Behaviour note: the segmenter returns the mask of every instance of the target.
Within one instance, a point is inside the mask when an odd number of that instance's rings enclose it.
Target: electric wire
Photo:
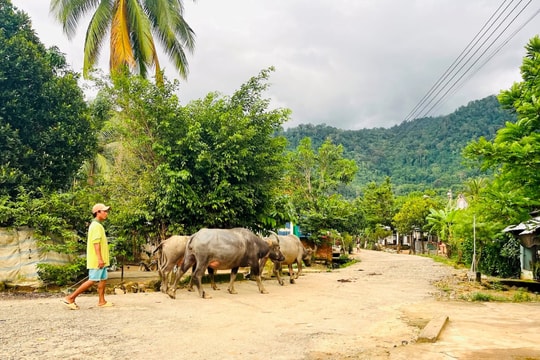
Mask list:
[[[492,46],[491,45],[483,51],[480,55],[466,70],[457,80],[452,83],[452,84],[434,104],[426,111],[424,116],[426,116],[432,112],[443,100],[446,100],[449,93],[463,78],[482,58]],[[500,34],[496,37],[495,41],[499,40],[499,39],[508,28],[522,13],[525,9],[533,0],[529,0],[525,7],[512,19],[512,22],[507,25]],[[480,70],[486,63],[483,63],[476,71],[476,72]]]
[[[540,8],[510,35],[509,35],[503,43],[490,54],[484,62],[467,77],[453,92],[448,95],[452,96],[456,92],[463,87],[463,85],[467,82],[484,66],[506,45],[507,45],[510,40],[516,35],[540,13]]]
[[[502,8],[504,4],[507,0],[503,0],[503,1],[496,10],[484,24],[477,34],[473,38],[467,45],[453,62],[438,79],[432,87],[428,91],[420,101],[411,111],[405,118],[404,121],[408,121],[415,115],[417,111],[425,102],[437,88],[448,76],[453,69],[462,61],[463,57],[469,53],[472,48],[473,44],[477,43],[477,38],[480,39],[479,35],[483,33],[484,29],[488,26],[497,13]],[[504,12],[513,1],[513,0],[508,4],[503,11]]]
[[[494,45],[530,4],[533,0],[529,0],[519,11],[518,8],[524,0],[519,1],[501,21],[496,26],[494,30],[491,30],[511,5],[514,1],[513,0],[505,6],[506,0],[504,0],[490,17],[471,41],[420,101],[406,117],[404,122],[414,118],[424,117],[431,113],[437,106],[447,100],[449,94],[452,90],[457,91],[456,87],[459,83]],[[508,37],[505,41],[489,54],[488,58],[481,63],[479,67],[461,83],[458,89],[486,64],[526,25],[540,12],[540,9]],[[477,59],[473,61],[474,58],[486,44],[497,32],[516,10],[518,13],[511,20],[488,46],[480,55]],[[452,82],[458,75],[472,60],[473,62],[456,81]],[[489,35],[484,39],[479,47],[477,45],[489,30],[490,31]],[[436,102],[436,100],[439,96],[449,85],[449,87]],[[456,71],[456,69],[465,59],[465,62]],[[474,48],[473,55],[469,55]]]
[[[504,18],[482,43],[474,52],[471,57],[469,57],[465,63],[461,65],[457,71],[452,76],[443,86],[439,88],[435,95],[431,97],[429,101],[422,106],[418,111],[416,115],[418,117],[424,117],[428,115],[435,106],[430,107],[426,112],[426,110],[437,98],[441,93],[450,83],[463,69],[476,55],[482,48],[487,42],[504,23],[508,18],[517,8],[523,1],[522,0],[512,8],[511,12],[507,14]],[[497,38],[488,46],[488,50],[502,34],[502,33],[497,36]],[[532,0],[530,0],[525,6],[520,12],[520,13],[530,4]],[[436,103],[440,103],[441,99],[450,91],[448,90]],[[473,65],[478,62],[479,58],[473,63]],[[460,77],[461,78],[464,76],[468,70]],[[480,56],[485,53],[485,50]],[[505,29],[507,29],[510,23]],[[505,10],[509,7],[507,6]],[[501,17],[499,16],[497,20]]]

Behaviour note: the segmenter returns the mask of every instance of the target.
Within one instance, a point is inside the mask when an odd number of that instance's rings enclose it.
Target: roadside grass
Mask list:
[[[464,294],[460,295],[460,299],[462,300],[474,302],[512,302],[516,303],[527,302],[538,302],[540,299],[537,294],[532,294],[524,289],[518,289],[505,296],[501,295],[482,292],[475,292],[468,294]]]
[[[340,260],[343,260],[339,263],[339,267],[337,268],[345,268],[350,266],[359,262],[359,260],[349,257],[340,257]]]
[[[469,278],[466,270],[460,270],[452,275],[435,282],[434,285],[438,290],[437,297],[442,300],[452,300],[474,302],[512,302],[516,303],[529,302],[540,302],[540,297],[539,293],[531,291],[526,288],[506,285],[501,283],[499,279],[493,278],[482,278],[481,282],[474,281]]]
[[[456,269],[465,269],[467,268],[465,264],[463,263],[458,263],[455,258],[449,258],[444,256],[436,255],[421,254],[421,256],[423,256],[431,258],[436,262],[452,267]]]
[[[483,276],[480,283],[469,277],[469,269],[465,264],[457,263],[455,258],[449,258],[437,255],[421,255],[431,258],[437,262],[456,269],[456,273],[452,276],[433,283],[439,291],[439,297],[442,299],[475,302],[512,302],[516,303],[527,302],[540,302],[540,294],[525,287],[513,286],[502,283],[508,280],[493,277]]]

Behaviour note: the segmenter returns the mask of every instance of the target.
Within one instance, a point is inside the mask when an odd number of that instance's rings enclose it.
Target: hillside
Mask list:
[[[325,139],[329,138],[336,144],[342,144],[345,150],[345,156],[355,160],[359,166],[359,171],[353,185],[343,191],[352,197],[370,181],[380,182],[388,175],[395,187],[396,194],[404,194],[414,190],[437,189],[445,192],[449,189],[459,187],[468,178],[478,176],[479,172],[475,169],[468,169],[462,163],[461,151],[469,142],[482,136],[492,139],[498,129],[502,127],[506,121],[514,121],[514,115],[501,108],[495,96],[491,96],[480,100],[473,101],[446,116],[421,118],[399,124],[391,128],[382,128],[355,130],[343,130],[325,125],[303,125],[285,130],[283,134],[288,140],[290,149],[294,149],[302,138],[310,137],[315,148],[319,147]]]

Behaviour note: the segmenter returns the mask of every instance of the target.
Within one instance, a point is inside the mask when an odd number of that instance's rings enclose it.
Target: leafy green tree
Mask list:
[[[0,194],[16,195],[20,186],[30,191],[40,188],[47,190],[65,189],[69,187],[74,176],[83,161],[90,157],[95,148],[96,140],[82,91],[77,84],[77,75],[68,69],[63,55],[55,48],[45,49],[31,28],[31,24],[27,15],[18,11],[6,0],[0,0],[0,20],[2,25],[0,29]]]
[[[172,124],[162,127],[168,132],[157,145],[161,157],[165,160],[158,168],[158,208],[161,215],[184,224],[192,232],[202,226],[213,227],[228,227],[241,226],[266,228],[268,224],[268,215],[275,212],[274,201],[277,186],[283,172],[283,153],[285,146],[285,138],[272,136],[288,118],[290,111],[286,109],[269,110],[269,101],[261,96],[267,88],[267,81],[272,67],[252,78],[230,97],[221,97],[217,94],[210,94],[204,99],[189,103],[181,113],[184,126]]]
[[[335,145],[329,140],[325,141],[315,153],[312,147],[310,138],[305,138],[300,143],[296,150],[289,153],[285,185],[296,213],[296,218],[303,231],[316,237],[321,230],[354,231],[356,227],[353,223],[353,219],[358,220],[359,213],[355,207],[351,206],[350,202],[344,199],[338,192],[340,186],[351,182],[358,168],[354,161],[343,157],[343,146]]]
[[[443,209],[436,209],[432,208],[426,218],[429,231],[435,232],[441,241],[447,242],[451,242],[453,236],[452,227],[455,218],[457,214],[458,210],[454,209],[447,208]]]
[[[397,231],[402,234],[412,234],[413,231],[418,231],[422,232],[427,231],[427,217],[430,213],[430,209],[440,208],[440,203],[432,196],[425,194],[410,194],[407,198],[396,214],[393,219],[394,224]],[[414,239],[412,248],[415,253]]]
[[[363,210],[366,215],[366,226],[373,231],[378,227],[391,227],[393,224],[393,218],[396,212],[395,205],[395,200],[390,179],[388,176],[379,186],[374,182],[368,184],[365,190],[362,199],[362,206]]]
[[[121,144],[116,148],[111,179],[106,185],[107,191],[122,210],[114,219],[122,219],[115,225],[122,237],[143,238],[148,235],[161,237],[173,233],[192,233],[203,227],[225,227],[244,226],[252,228],[267,228],[267,217],[275,212],[277,185],[282,173],[285,139],[272,136],[288,117],[291,111],[284,109],[268,110],[268,101],[262,97],[271,68],[251,79],[229,98],[212,92],[203,99],[191,102],[182,108],[175,94],[177,82],[157,86],[141,77],[116,77],[113,84],[104,90],[115,105],[115,111],[107,127]]]
[[[181,0],[122,0],[106,1],[84,0],[52,0],[50,8],[53,14],[63,26],[64,33],[70,38],[74,36],[80,21],[86,14],[94,12],[85,35],[84,60],[83,73],[86,78],[97,60],[102,46],[108,34],[110,35],[110,67],[111,73],[116,73],[127,67],[145,77],[149,67],[155,67],[155,75],[159,84],[163,82],[154,38],[157,38],[173,62],[182,77],[186,77],[188,72],[187,63],[184,49],[193,50],[194,46],[194,33],[183,17],[183,6]]]
[[[470,179],[465,182],[465,187],[466,187],[464,195],[473,202],[477,201],[480,197],[483,190],[488,186],[489,182],[488,178],[484,177],[474,178]]]
[[[500,204],[499,209],[505,208],[505,220],[509,223],[517,223],[528,218],[530,212],[540,205],[540,115],[538,101],[540,94],[540,83],[538,79],[538,70],[540,66],[540,37],[536,36],[529,41],[526,47],[526,54],[521,67],[522,82],[516,83],[508,90],[502,91],[498,98],[500,102],[505,108],[513,110],[517,116],[517,122],[507,122],[505,127],[499,130],[493,142],[483,138],[469,144],[463,153],[468,159],[478,160],[483,170],[495,170],[495,178],[492,186],[494,198],[494,204]]]

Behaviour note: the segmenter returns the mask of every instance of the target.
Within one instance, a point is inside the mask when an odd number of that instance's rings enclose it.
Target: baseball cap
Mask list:
[[[92,214],[94,214],[98,212],[99,211],[106,211],[110,209],[110,206],[107,206],[101,203],[98,203],[94,205],[92,209]]]

